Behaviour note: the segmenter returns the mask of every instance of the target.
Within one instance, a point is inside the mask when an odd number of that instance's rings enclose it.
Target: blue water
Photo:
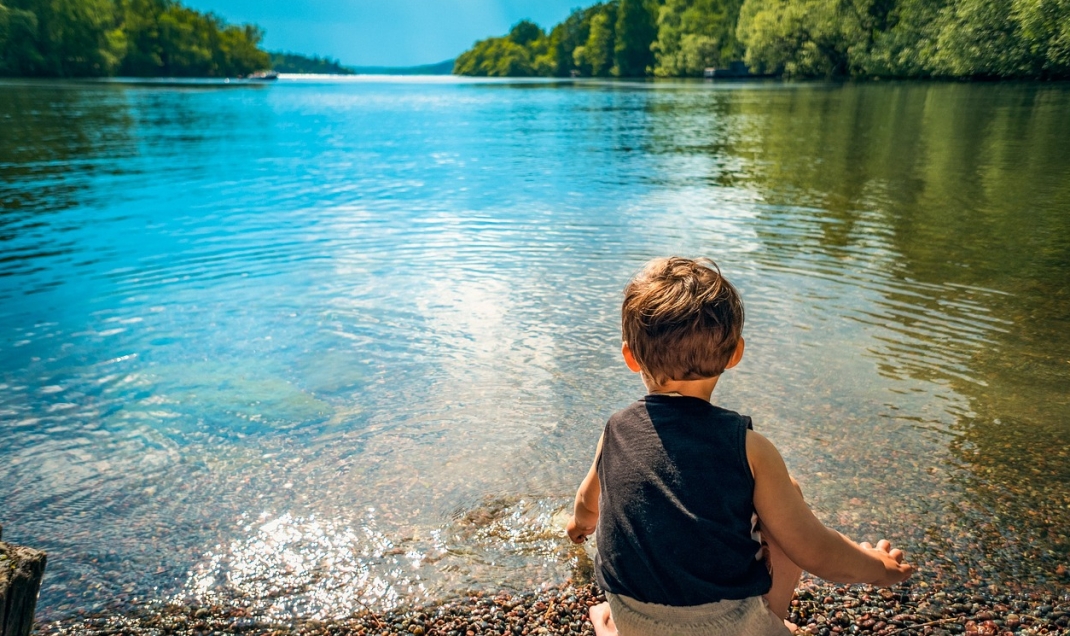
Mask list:
[[[648,258],[665,254],[711,255],[743,292],[748,314],[746,359],[718,386],[719,403],[751,414],[784,455],[822,519],[859,540],[890,536],[924,564],[920,578],[1016,589],[1066,589],[1055,568],[1070,561],[1070,428],[1070,127],[1070,87],[1060,85],[581,83],[374,79],[339,81],[286,78],[271,86],[0,82],[0,517],[5,539],[49,550],[49,569],[39,608],[46,619],[136,599],[236,597],[277,616],[337,616],[365,606],[389,607],[475,588],[529,589],[563,582],[583,557],[560,536],[561,521],[607,415],[641,394],[642,387],[619,360],[618,302],[626,279]]]

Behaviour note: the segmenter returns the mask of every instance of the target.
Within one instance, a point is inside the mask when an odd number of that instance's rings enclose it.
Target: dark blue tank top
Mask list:
[[[650,603],[678,606],[692,606],[728,599],[741,599],[765,594],[771,588],[771,578],[764,561],[756,559],[762,547],[753,534],[753,479],[746,456],[745,438],[751,419],[693,397],[651,394],[612,416],[607,423],[597,467],[601,489],[597,535],[596,578],[604,590]]]

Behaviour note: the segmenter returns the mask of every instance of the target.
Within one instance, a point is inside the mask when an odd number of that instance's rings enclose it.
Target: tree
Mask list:
[[[20,76],[37,74],[37,70],[43,67],[44,61],[37,48],[37,40],[38,24],[36,15],[32,11],[10,8],[0,4],[0,74]]]
[[[669,0],[661,7],[658,17],[658,36],[653,48],[656,59],[655,74],[659,76],[700,76],[707,67],[725,66],[731,61],[741,59],[744,51],[735,34],[742,0]]]
[[[259,27],[247,24],[242,26],[228,25],[218,31],[218,42],[214,49],[213,58],[215,69],[219,76],[230,77],[241,77],[270,67],[270,56],[258,47],[263,38],[263,32]]]
[[[646,0],[620,0],[615,27],[614,60],[613,75],[625,77],[644,77],[654,66],[654,55],[650,47],[657,37],[656,17],[652,5]]]
[[[586,9],[575,9],[565,20],[554,27],[549,35],[548,52],[553,57],[554,69],[554,74],[560,77],[568,77],[575,71],[582,74],[590,74],[589,67],[585,71],[576,63],[575,51],[579,48],[584,46],[589,37],[591,20],[598,12],[602,5],[598,4]]]
[[[153,76],[161,73],[163,65],[161,57],[158,17],[166,10],[165,0],[120,0],[118,12],[121,20],[120,28],[125,36],[126,51],[119,70],[120,74],[128,76]]]
[[[123,51],[114,49],[115,40],[108,37],[115,24],[115,8],[111,0],[13,0],[8,3],[8,8],[19,11],[18,17],[21,47],[30,44],[26,38],[32,30],[34,55],[23,49],[21,61],[13,65],[20,67],[22,75],[71,77],[109,75],[117,66]],[[26,13],[33,14],[32,20]]]
[[[932,62],[936,49],[936,39],[939,34],[941,13],[945,0],[898,0],[887,13],[883,20],[876,20],[871,46],[867,52],[859,52],[855,65],[863,75],[874,77],[929,77],[932,72]]]
[[[1063,78],[1070,77],[1070,0],[1013,0],[1012,11],[1021,26],[1020,33],[1034,57],[1042,75]]]
[[[490,38],[477,42],[473,48],[460,55],[455,62],[454,73],[461,75],[499,77],[531,76],[535,74],[532,56],[528,50],[507,37]]]
[[[592,76],[608,76],[613,68],[616,37],[615,29],[617,4],[610,3],[600,7],[599,11],[591,19],[588,39],[584,46],[578,48],[574,51],[575,65],[584,69]]]
[[[541,27],[529,20],[522,20],[512,27],[508,36],[511,41],[521,46],[526,46],[539,39],[545,37],[545,34]]]
[[[745,0],[740,12],[737,36],[746,48],[745,60],[751,69],[769,73],[782,73],[789,76],[830,76],[847,74],[849,68],[848,49],[854,35],[859,29],[853,11],[845,10],[840,0]]]
[[[270,53],[270,63],[272,70],[283,73],[329,74],[346,75],[354,74],[354,70],[342,66],[340,61],[329,57],[311,56],[283,52]]]
[[[937,50],[932,61],[932,68],[937,75],[995,77],[1034,76],[1041,74],[1044,55],[1034,55],[1029,40],[1024,36],[1012,0],[959,0],[944,8],[937,44]]]
[[[211,14],[205,14],[186,8],[174,0],[8,0],[9,6],[0,5],[0,73],[25,76],[79,77],[112,75],[117,72],[138,76],[176,75],[181,76],[238,76],[269,67],[269,56],[258,47],[263,34],[255,25],[234,26]]]
[[[696,76],[709,66],[721,66],[743,57],[752,70],[790,76],[1052,78],[1070,78],[1070,0],[612,0],[574,11],[547,34],[530,20],[517,23],[506,37],[483,40],[457,59],[455,73],[480,75],[641,76],[653,71],[657,76]],[[123,0],[142,2],[171,0]]]

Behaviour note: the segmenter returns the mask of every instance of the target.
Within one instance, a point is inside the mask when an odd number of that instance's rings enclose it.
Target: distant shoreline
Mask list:
[[[397,67],[383,66],[348,66],[347,69],[358,75],[452,75],[455,61],[454,58],[437,63],[412,66]]]

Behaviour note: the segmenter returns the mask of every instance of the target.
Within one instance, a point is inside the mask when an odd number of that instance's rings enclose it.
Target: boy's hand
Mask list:
[[[577,520],[575,515],[571,515],[566,527],[567,533],[571,541],[577,544],[585,542],[588,536],[596,530],[596,522],[581,525]]]
[[[875,548],[866,541],[858,545],[866,551],[881,560],[884,570],[881,578],[871,582],[875,586],[887,587],[902,582],[912,575],[914,568],[910,563],[903,563],[904,555],[903,551],[898,549],[892,549],[889,541],[881,539]]]

